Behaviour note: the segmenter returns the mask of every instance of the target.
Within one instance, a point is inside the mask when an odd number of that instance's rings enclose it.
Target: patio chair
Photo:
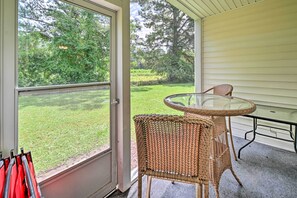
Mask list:
[[[134,118],[137,144],[138,164],[138,197],[142,197],[142,176],[147,174],[147,184],[146,197],[150,197],[150,193],[152,177],[157,178],[196,184],[196,197],[202,197],[202,193],[207,198],[209,193],[210,169],[210,143],[213,130],[212,128],[214,124],[211,120],[169,115],[136,115]]]
[[[201,93],[211,93],[211,92],[216,95],[227,96],[232,96],[233,86],[229,84],[220,84],[222,85],[217,85],[208,89]],[[227,131],[229,132],[230,136],[230,141],[232,148],[233,153],[235,161],[237,161],[237,157],[234,146],[233,139],[231,123],[231,119],[229,115],[228,117],[228,126]],[[187,116],[196,116],[200,117],[202,116],[194,114],[186,113]],[[222,126],[218,128],[224,128],[224,126]],[[205,117],[207,116],[203,116],[201,117]]]

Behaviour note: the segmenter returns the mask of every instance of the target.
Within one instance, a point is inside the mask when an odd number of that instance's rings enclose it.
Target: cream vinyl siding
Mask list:
[[[203,28],[202,39],[202,87],[204,90],[214,85],[225,83],[231,83],[234,87],[234,91],[232,95],[252,100],[259,104],[297,108],[297,0],[264,0],[256,4],[247,6],[242,8],[205,18],[202,21]],[[242,137],[245,130],[251,130],[251,126],[252,120],[241,117],[233,118],[233,131]],[[262,138],[257,138],[256,140],[291,150],[293,150],[293,144]],[[283,132],[279,131],[273,134],[279,136],[287,136]]]

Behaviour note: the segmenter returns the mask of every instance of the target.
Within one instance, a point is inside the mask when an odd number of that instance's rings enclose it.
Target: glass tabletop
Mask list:
[[[164,99],[164,103],[168,106],[174,109],[186,112],[200,114],[200,115],[217,116],[228,116],[243,115],[251,113],[256,110],[256,105],[251,101],[236,97],[226,96],[215,95],[211,94],[197,93],[185,93],[181,94],[176,94],[168,96]]]

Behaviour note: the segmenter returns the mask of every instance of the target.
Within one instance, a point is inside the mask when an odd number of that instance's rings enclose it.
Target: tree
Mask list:
[[[54,84],[83,83],[105,81],[109,79],[110,49],[110,18],[57,0],[21,0],[19,6],[19,74],[19,86],[33,86]]]
[[[139,5],[142,7],[139,13],[144,19],[144,26],[152,30],[152,31],[148,33],[142,44],[144,47],[144,57],[146,66],[149,67],[158,72],[167,74],[168,80],[172,82],[186,82],[193,81],[194,75],[193,67],[194,61],[193,45],[194,43],[194,22],[185,14],[170,4],[163,0],[139,0]]]
[[[138,19],[134,19],[130,20],[130,51],[131,59],[130,64],[131,68],[137,68],[140,62],[141,58],[141,51],[139,47],[140,46],[136,44],[140,42],[140,39],[138,35],[137,34],[138,31],[140,30],[139,21],[136,20]]]

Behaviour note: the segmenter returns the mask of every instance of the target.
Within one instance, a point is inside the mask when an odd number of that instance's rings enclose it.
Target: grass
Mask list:
[[[132,69],[131,72],[131,83],[134,85],[154,84],[159,84],[157,83],[162,82],[166,81],[166,75],[161,75],[156,73],[149,69]]]
[[[69,93],[63,93],[47,95],[23,96],[19,97],[19,146],[32,151],[35,165],[37,172],[42,172],[53,168],[62,164],[70,158],[86,153],[103,145],[109,144],[109,138],[108,134],[109,128],[109,105],[108,89],[101,91],[89,91]]]
[[[182,93],[193,92],[194,88],[193,84],[165,84],[161,85],[139,86],[135,86],[131,88],[131,115],[132,117],[137,114],[147,114],[154,113],[167,114],[171,114],[182,115],[182,112],[173,109],[168,107],[164,104],[163,100],[166,96],[171,95],[177,93]],[[131,131],[132,139],[136,138],[135,137],[134,130],[134,124],[131,120]]]
[[[109,90],[94,90],[90,91],[65,93],[55,93],[43,95],[24,95],[19,97],[19,146],[32,151],[35,168],[38,174],[41,174],[63,164],[70,159],[90,152],[104,146],[108,146],[110,141],[109,136]],[[193,92],[194,88],[193,84],[166,84],[162,85],[131,86],[131,116],[138,114],[152,113],[173,114],[183,114],[166,106],[163,102],[164,97],[176,93],[189,92]],[[132,139],[135,139],[134,130],[134,124],[131,119],[131,129]]]

